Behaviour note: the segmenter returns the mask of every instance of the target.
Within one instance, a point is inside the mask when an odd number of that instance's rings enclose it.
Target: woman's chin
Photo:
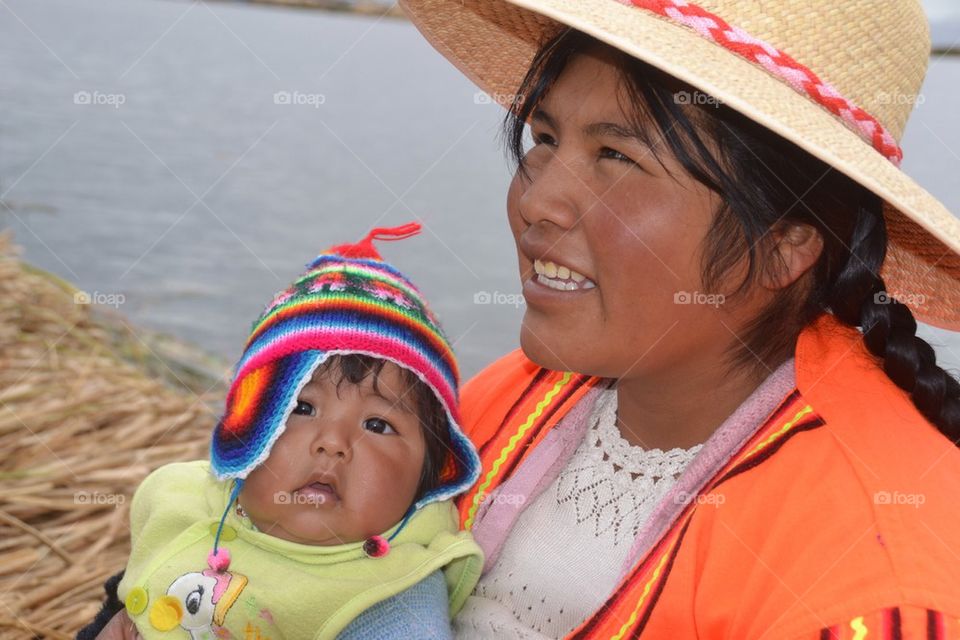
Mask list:
[[[526,357],[539,366],[552,370],[582,372],[589,368],[583,360],[583,336],[577,339],[576,335],[566,335],[566,332],[560,331],[550,323],[540,322],[528,308],[521,324],[520,337],[520,346]]]

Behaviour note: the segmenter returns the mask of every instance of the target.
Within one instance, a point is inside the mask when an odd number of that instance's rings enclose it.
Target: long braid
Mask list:
[[[909,392],[916,408],[945,435],[956,443],[960,440],[960,383],[949,373],[937,365],[934,349],[924,340],[916,335],[917,323],[910,309],[888,293],[879,272],[886,254],[887,237],[881,200],[873,194],[867,194],[857,213],[849,249],[849,257],[827,294],[826,303],[837,318],[848,325],[863,328],[864,342],[871,353],[883,359],[883,368],[888,377],[901,388]]]

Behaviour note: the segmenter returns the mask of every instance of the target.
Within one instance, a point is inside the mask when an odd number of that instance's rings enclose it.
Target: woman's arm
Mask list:
[[[337,640],[367,640],[374,638],[381,640],[407,640],[414,638],[425,640],[453,640],[449,615],[449,601],[446,583],[442,571],[438,570],[409,589],[377,604],[366,610],[355,619],[338,635]]]
[[[118,586],[125,572],[121,571],[110,578],[103,584],[106,597],[93,621],[79,631],[76,636],[76,640],[95,640],[101,632],[105,630],[116,614],[124,609],[124,604],[119,601],[117,593]],[[133,637],[113,635],[104,637],[116,638]]]
[[[121,609],[117,614],[113,616],[100,633],[96,636],[96,640],[143,640],[142,635],[137,630],[135,625],[127,614],[125,609]]]

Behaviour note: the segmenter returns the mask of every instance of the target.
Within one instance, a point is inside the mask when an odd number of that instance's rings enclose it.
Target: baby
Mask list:
[[[132,552],[117,592],[138,632],[145,638],[273,638],[450,638],[450,616],[457,612],[478,581],[483,555],[469,533],[460,531],[451,498],[471,487],[479,472],[479,455],[460,429],[457,402],[458,372],[452,349],[417,289],[379,256],[372,241],[405,237],[420,231],[414,223],[393,229],[376,229],[358,244],[338,246],[319,256],[292,286],[275,297],[254,325],[227,396],[225,412],[214,430],[209,460],[175,463],[156,470],[139,486],[131,505]]]

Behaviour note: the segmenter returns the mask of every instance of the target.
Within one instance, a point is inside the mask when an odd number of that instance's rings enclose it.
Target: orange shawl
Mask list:
[[[824,313],[800,334],[795,353],[796,387],[711,479],[614,589],[604,605],[568,637],[573,638],[942,638],[960,637],[960,460],[960,450],[918,413],[908,395],[888,379],[877,360],[865,349],[860,332]],[[498,360],[462,388],[463,424],[481,452],[482,470],[478,483],[458,500],[463,527],[470,528],[484,499],[521,466],[548,433],[600,379],[538,368],[517,351]]]

